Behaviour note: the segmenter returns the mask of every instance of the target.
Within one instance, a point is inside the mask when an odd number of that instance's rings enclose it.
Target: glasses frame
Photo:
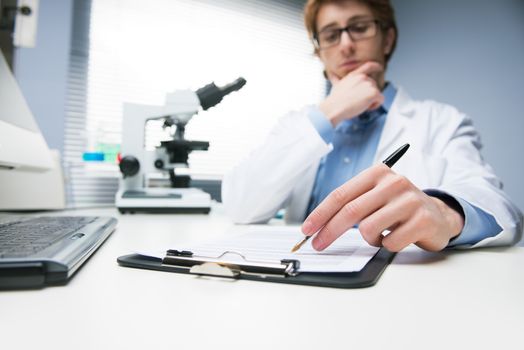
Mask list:
[[[363,20],[354,22],[342,28],[329,29],[325,29],[320,32],[315,34],[312,39],[314,47],[318,50],[324,50],[339,45],[343,32],[346,32],[353,42],[359,41],[368,39],[376,36],[379,30],[379,29],[383,31],[384,27],[380,21],[376,19],[371,19],[367,20]],[[350,32],[350,28],[358,23],[375,23],[376,29],[374,34],[368,37],[355,39]],[[338,40],[334,43],[326,47],[320,47],[319,35],[326,31],[338,31]]]

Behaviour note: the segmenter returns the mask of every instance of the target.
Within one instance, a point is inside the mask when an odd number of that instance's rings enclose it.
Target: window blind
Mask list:
[[[302,20],[303,1],[205,0],[151,0],[146,2],[135,0],[92,0],[75,2],[75,19],[70,63],[64,165],[69,179],[68,200],[71,206],[112,204],[120,175],[113,158],[101,163],[82,162],[82,153],[93,151],[118,151],[121,141],[123,104],[127,102],[156,105],[163,105],[166,93],[181,89],[197,89],[211,82],[221,85],[228,83],[241,76],[248,81],[244,88],[225,97],[221,103],[206,111],[200,111],[186,126],[186,139],[209,141],[211,146],[207,152],[193,152],[190,156],[190,172],[193,177],[208,177],[218,179],[263,140],[278,118],[287,112],[307,104],[317,103],[324,94],[324,82],[320,64],[314,56]],[[158,123],[148,123],[147,144],[150,149],[165,137]]]

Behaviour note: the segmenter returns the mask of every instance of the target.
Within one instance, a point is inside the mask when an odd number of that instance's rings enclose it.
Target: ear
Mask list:
[[[385,55],[389,55],[391,53],[393,46],[393,44],[395,40],[396,34],[393,28],[389,28],[386,33],[385,37],[384,48],[384,53]]]

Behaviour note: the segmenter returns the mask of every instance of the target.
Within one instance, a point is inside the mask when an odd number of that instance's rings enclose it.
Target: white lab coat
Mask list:
[[[399,87],[387,117],[375,156],[374,163],[381,161],[403,144],[410,143],[410,150],[394,165],[394,171],[405,176],[420,189],[437,189],[453,196],[461,198],[493,215],[503,230],[497,235],[478,242],[473,247],[515,244],[520,240],[522,233],[522,214],[503,192],[501,183],[488,164],[484,162],[479,151],[481,147],[480,139],[469,118],[452,107],[432,101],[414,101]],[[282,117],[270,133],[265,143],[225,175],[222,185],[222,199],[226,211],[235,223],[260,223],[268,221],[282,208],[286,208],[286,220],[290,223],[299,223],[304,220],[320,159],[332,150],[332,145],[325,143],[307,117],[309,106],[300,111],[290,113]]]

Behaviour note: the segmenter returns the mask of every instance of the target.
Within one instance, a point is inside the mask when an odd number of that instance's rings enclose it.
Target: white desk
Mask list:
[[[141,249],[175,246],[179,242],[190,240],[199,241],[223,234],[232,224],[222,215],[220,206],[209,215],[119,215],[115,209],[85,210],[74,212],[79,215],[111,215],[119,218],[118,229],[66,286],[47,288],[35,291],[0,292],[0,349],[253,349],[449,349],[466,348],[501,349],[522,348],[522,331],[524,327],[524,248],[488,249],[465,252],[427,253],[413,247],[399,254],[373,288],[349,290],[208,278],[119,267],[116,262],[116,257]]]

